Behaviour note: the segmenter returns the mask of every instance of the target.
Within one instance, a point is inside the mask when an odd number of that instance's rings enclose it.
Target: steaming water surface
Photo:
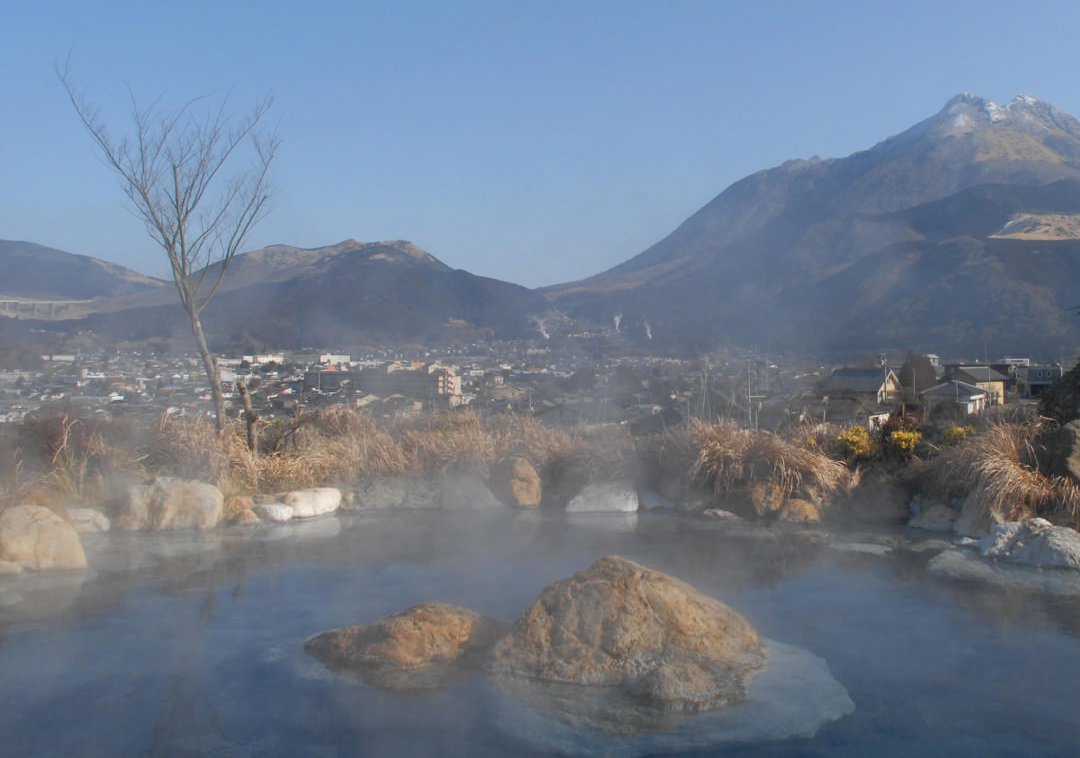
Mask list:
[[[669,514],[568,519],[555,514],[409,513],[349,515],[266,531],[231,531],[215,536],[124,534],[86,536],[85,542],[94,575],[9,580],[1,586],[0,698],[0,749],[6,755],[517,755],[544,754],[560,744],[520,731],[514,715],[520,704],[507,702],[481,674],[474,674],[445,690],[419,694],[388,693],[330,673],[301,650],[305,639],[324,629],[379,619],[423,600],[449,601],[510,621],[549,583],[581,569],[602,555],[616,553],[674,575],[740,610],[767,638],[822,658],[856,706],[852,714],[821,726],[813,736],[713,745],[693,719],[680,725],[693,740],[658,742],[643,738],[635,751],[746,755],[1072,754],[1080,739],[1075,699],[1080,662],[1080,602],[946,582],[924,571],[935,550],[913,551],[904,533],[828,537],[825,533],[785,532],[684,520]],[[636,749],[622,737],[607,744],[613,754]]]

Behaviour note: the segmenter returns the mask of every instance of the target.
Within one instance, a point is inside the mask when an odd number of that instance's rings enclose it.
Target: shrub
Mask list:
[[[923,436],[921,432],[914,430],[909,430],[900,429],[890,432],[888,439],[892,449],[904,456],[909,456],[913,454],[916,448],[921,441]]]
[[[954,424],[946,429],[943,435],[943,440],[946,445],[954,445],[975,434],[976,430],[974,426],[970,425],[960,425]]]
[[[868,429],[863,426],[851,426],[842,430],[836,437],[836,444],[840,454],[847,459],[865,459],[873,456],[876,451]]]
[[[711,425],[698,423],[690,429],[689,437],[696,456],[691,471],[692,476],[710,486],[716,494],[740,486],[761,483],[775,484],[786,497],[805,484],[813,484],[824,493],[832,493],[846,485],[850,478],[847,469],[840,463],[819,452],[792,444],[769,432],[744,430],[733,422],[726,421]]]
[[[945,450],[933,460],[917,467],[915,471],[923,485],[945,499],[955,499],[973,496],[986,509],[1007,520],[1018,520],[1038,516],[1075,527],[1080,525],[1080,485],[1068,477],[1047,474],[1040,468],[1039,455],[1042,449],[1038,439],[1045,429],[1041,424],[998,423],[981,434],[967,436],[955,446]]]

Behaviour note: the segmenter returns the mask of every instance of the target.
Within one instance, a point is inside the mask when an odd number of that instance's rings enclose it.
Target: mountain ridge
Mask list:
[[[826,322],[793,326],[783,316],[836,310],[816,307],[815,297],[834,303],[854,297],[838,287],[822,289],[824,283],[846,281],[846,288],[889,288],[907,255],[933,241],[905,212],[931,213],[934,203],[966,204],[967,222],[941,220],[938,236],[974,235],[981,250],[995,260],[1009,247],[990,243],[990,238],[1020,213],[1076,213],[1072,184],[1063,203],[990,189],[969,196],[963,193],[981,187],[1043,187],[1080,180],[1080,121],[1032,96],[1019,96],[1003,106],[967,93],[950,99],[940,111],[901,132],[846,157],[789,161],[736,181],[655,244],[621,264],[586,279],[545,288],[545,296],[572,316],[606,322],[614,312],[650,322],[658,336],[676,340],[680,334],[702,347],[719,340],[837,348],[854,342],[903,347],[928,342],[932,336],[919,319],[884,329],[868,322],[865,336],[839,330],[821,339]],[[1024,330],[1037,327],[1030,320],[1012,325],[995,323],[992,331],[1007,344],[1024,347]],[[984,327],[973,323],[950,332],[951,347],[963,348],[985,340]],[[1028,303],[1030,313],[1041,312],[1023,278],[1029,273],[1019,272],[1013,286],[1001,278],[996,285]],[[1055,319],[1049,334],[1037,332],[1034,340],[1077,338],[1073,325]],[[934,253],[958,266],[969,259],[955,247],[942,247]],[[970,301],[981,289],[942,291],[939,296]],[[861,262],[862,282],[838,276]],[[954,272],[950,281],[974,284]],[[1043,289],[1038,297],[1062,297]]]
[[[364,243],[352,239],[311,249],[276,244],[237,255],[231,262],[222,286],[203,315],[204,326],[217,346],[254,345],[297,348],[305,344],[356,344],[396,340],[434,340],[485,333],[500,336],[521,336],[534,330],[529,319],[550,307],[541,295],[520,286],[454,269],[409,241],[397,240]],[[171,286],[161,286],[82,303],[81,308],[64,312],[64,324],[71,329],[88,328],[117,339],[143,340],[163,335],[183,336],[189,327]],[[205,286],[213,284],[220,263],[206,269]],[[74,261],[79,256],[56,251]]]

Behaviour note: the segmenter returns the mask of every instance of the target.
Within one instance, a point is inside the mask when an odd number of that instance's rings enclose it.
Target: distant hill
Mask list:
[[[0,297],[48,300],[86,300],[141,293],[162,289],[166,283],[122,267],[86,255],[76,255],[30,242],[0,240]]]
[[[792,161],[736,182],[654,246],[626,262],[588,279],[546,289],[547,297],[572,316],[606,322],[621,312],[624,324],[648,322],[658,341],[706,347],[721,341],[826,351],[915,346],[933,350],[1015,352],[1054,349],[1065,341],[1080,343],[1077,319],[1066,310],[1080,301],[1080,122],[1048,104],[1024,95],[1003,106],[965,93],[950,100],[938,114],[871,148],[841,159]]]
[[[311,345],[352,345],[408,340],[420,342],[468,338],[482,334],[509,337],[536,332],[529,319],[551,307],[543,296],[524,287],[454,269],[407,241],[364,243],[349,239],[336,245],[306,249],[277,244],[235,257],[224,284],[204,316],[204,324],[218,346],[267,345],[290,348]],[[155,293],[121,298],[87,321],[87,325],[118,337],[142,339],[164,334],[182,335],[187,327],[175,298]]]

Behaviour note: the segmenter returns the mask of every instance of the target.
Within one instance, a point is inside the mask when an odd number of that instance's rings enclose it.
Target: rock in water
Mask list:
[[[276,523],[283,523],[292,520],[294,517],[293,507],[280,503],[269,502],[271,503],[261,503],[255,506],[254,513],[259,517],[268,521]]]
[[[784,522],[802,524],[816,524],[821,522],[821,515],[818,507],[808,500],[792,498],[788,500],[781,509],[778,515],[778,519]]]
[[[591,484],[587,486],[566,505],[566,512],[571,513],[602,512],[633,513],[638,511],[639,503],[636,491],[629,485],[616,482],[598,484]]]
[[[125,499],[120,503],[114,523],[122,530],[162,530],[194,528],[200,530],[213,529],[221,523],[224,513],[224,496],[218,488],[208,483],[161,477],[156,479],[149,485],[137,485],[128,488]]]
[[[984,557],[1030,566],[1080,569],[1080,532],[1066,527],[1058,527],[1041,518],[1033,518],[1022,522],[1011,522],[994,526],[988,536],[981,541],[980,547]]]
[[[92,508],[70,507],[66,509],[69,521],[78,533],[103,533],[110,531],[110,520],[100,511]]]
[[[477,661],[508,628],[506,623],[454,605],[432,602],[414,606],[406,611],[374,623],[347,627],[321,633],[307,642],[304,649],[330,668],[356,674],[372,684],[394,689],[436,688]]]
[[[0,559],[36,570],[86,569],[87,562],[78,534],[70,524],[48,509],[37,505],[18,505],[4,510],[0,517]]]
[[[516,678],[525,677],[545,682],[615,688],[639,702],[645,702],[669,711],[694,711],[737,703],[744,698],[749,675],[765,663],[761,637],[745,618],[719,601],[703,595],[677,579],[614,555],[598,560],[586,570],[548,586],[494,648],[487,666],[492,673]]]
[[[338,510],[342,501],[342,495],[340,489],[329,487],[318,487],[289,492],[282,495],[281,502],[291,507],[293,511],[293,517],[299,519],[312,518],[332,513]]]
[[[540,505],[542,497],[542,482],[539,474],[531,462],[523,456],[511,456],[497,463],[491,471],[490,484],[491,490],[500,500],[508,505],[523,508],[534,508]]]

